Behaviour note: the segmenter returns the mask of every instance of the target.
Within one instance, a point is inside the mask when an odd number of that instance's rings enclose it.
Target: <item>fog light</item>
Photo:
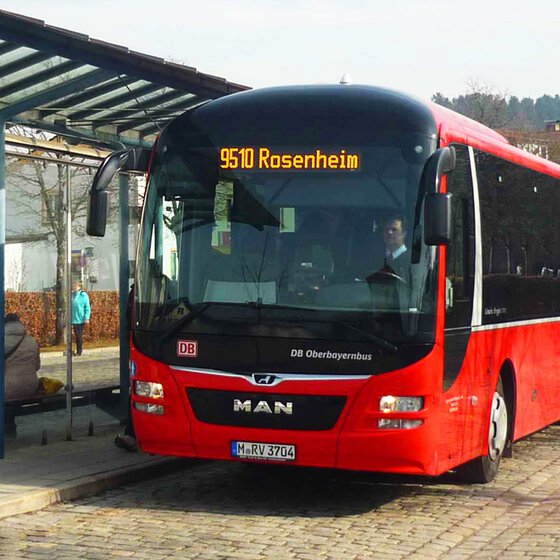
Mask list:
[[[416,412],[420,410],[424,407],[424,397],[413,397],[391,396],[389,395],[381,397],[379,406],[379,410],[384,413],[399,412]]]
[[[395,419],[392,418],[388,419],[378,419],[378,429],[411,429],[416,428],[423,424],[423,420],[419,419]]]
[[[423,420],[419,419],[406,419],[401,421],[401,425],[402,429],[412,429],[418,427],[423,424]]]
[[[158,383],[141,381],[135,381],[134,386],[134,390],[135,394],[144,397],[156,399],[160,399],[164,397],[164,392],[162,384]]]
[[[135,409],[149,414],[164,415],[164,409],[163,405],[154,404],[150,403],[136,402],[134,404]]]
[[[398,419],[379,419],[378,422],[378,428],[383,429],[400,429],[400,422],[402,422]]]

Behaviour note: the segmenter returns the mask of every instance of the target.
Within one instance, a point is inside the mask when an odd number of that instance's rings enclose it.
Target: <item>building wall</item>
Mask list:
[[[8,160],[6,218],[7,237],[5,267],[6,290],[15,291],[48,291],[54,289],[56,278],[56,247],[54,235],[44,223],[44,204],[40,195],[40,186],[37,182],[37,172],[30,160],[18,159],[10,156]],[[104,291],[119,290],[119,230],[118,193],[116,183],[112,191],[112,207],[105,237],[96,238],[85,235],[86,215],[86,194],[92,179],[92,170],[71,169],[75,172],[71,179],[73,203],[82,200],[73,219],[72,246],[73,255],[83,255],[81,259],[74,256],[73,277],[80,276],[88,291]],[[56,186],[59,180],[58,165],[49,164],[40,170],[42,181],[48,192],[57,192]],[[130,258],[134,259],[136,227],[130,227],[131,243]]]

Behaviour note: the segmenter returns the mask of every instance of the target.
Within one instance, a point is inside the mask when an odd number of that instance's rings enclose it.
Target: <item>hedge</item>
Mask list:
[[[48,346],[54,344],[55,336],[55,292],[6,292],[6,313],[17,313],[30,334],[35,337],[40,346]],[[110,291],[100,291],[98,292],[89,292],[91,307],[91,317],[89,325],[85,328],[84,341],[92,341],[112,339],[119,339],[119,301],[118,292]]]

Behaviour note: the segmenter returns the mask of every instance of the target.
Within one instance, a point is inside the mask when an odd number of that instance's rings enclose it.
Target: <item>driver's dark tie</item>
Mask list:
[[[385,265],[390,267],[394,259],[392,253],[389,253],[385,258]]]

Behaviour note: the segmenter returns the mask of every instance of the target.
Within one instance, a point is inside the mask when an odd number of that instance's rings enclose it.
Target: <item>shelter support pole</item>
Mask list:
[[[126,417],[129,404],[129,390],[130,386],[129,367],[130,345],[130,335],[128,322],[129,318],[127,313],[129,289],[129,224],[130,220],[129,197],[129,179],[128,174],[122,173],[119,176],[119,197],[120,219],[119,245],[120,249],[119,278],[119,293],[120,327],[119,331],[120,347],[120,397],[121,411]]]
[[[4,404],[5,390],[5,350],[4,346],[5,328],[4,322],[5,310],[5,283],[4,272],[5,250],[5,232],[6,226],[5,222],[6,210],[6,169],[5,136],[5,121],[0,115],[0,459],[5,458],[5,408]]]
[[[66,283],[65,289],[66,293],[66,356],[67,370],[66,397],[67,425],[66,436],[67,440],[72,440],[73,420],[73,410],[72,406],[73,386],[72,336],[72,261],[72,219],[70,167],[66,163],[66,203],[65,207],[66,215]]]

